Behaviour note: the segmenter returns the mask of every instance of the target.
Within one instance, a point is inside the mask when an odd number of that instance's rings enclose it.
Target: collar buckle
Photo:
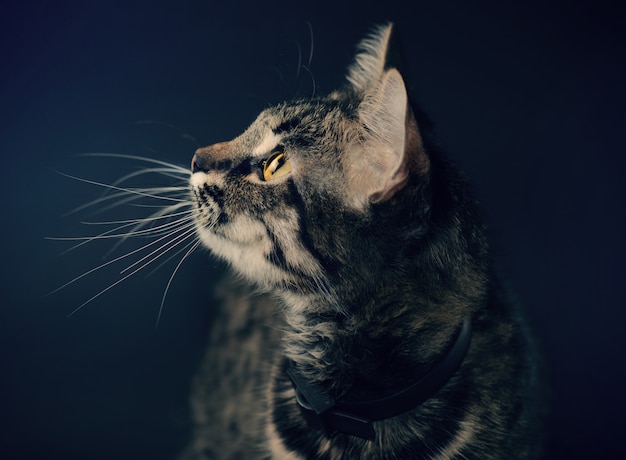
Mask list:
[[[331,436],[337,432],[341,432],[357,436],[364,439],[373,440],[376,436],[371,420],[334,409],[337,403],[322,388],[308,381],[297,372],[292,363],[287,371],[296,392],[296,400],[303,416],[309,425],[322,429],[326,436]]]

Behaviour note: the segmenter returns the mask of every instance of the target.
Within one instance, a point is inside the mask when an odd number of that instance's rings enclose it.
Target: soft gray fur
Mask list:
[[[200,240],[215,254],[228,262],[240,281],[223,281],[206,357],[193,385],[194,436],[182,459],[408,459],[518,459],[538,457],[540,441],[540,391],[535,354],[520,315],[494,274],[480,216],[464,181],[433,146],[408,99],[402,75],[386,61],[392,26],[381,26],[362,42],[344,87],[326,97],[289,102],[264,110],[245,132],[233,140],[197,150],[190,184],[197,208],[195,224]],[[396,392],[424,374],[443,355],[465,318],[471,318],[473,329],[470,349],[459,370],[434,397],[400,415],[374,423],[376,437],[372,441],[341,433],[328,436],[305,422],[295,401],[295,392],[284,370],[290,359],[302,375],[321,386],[337,400],[366,400]],[[268,159],[282,175],[263,177],[264,161]]]

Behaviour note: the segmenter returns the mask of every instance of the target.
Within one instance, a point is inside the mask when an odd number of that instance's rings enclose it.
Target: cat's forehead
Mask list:
[[[336,100],[328,99],[309,99],[305,100],[297,100],[284,103],[264,110],[258,117],[257,122],[268,126],[274,131],[278,133],[283,133],[301,129],[311,129],[321,124],[328,123],[335,118],[348,116],[349,109],[347,105]]]
[[[267,109],[260,113],[258,117],[246,132],[247,137],[254,144],[253,153],[259,155],[267,152],[282,142],[309,142],[313,140],[321,142],[327,134],[335,129],[337,123],[341,123],[350,118],[350,110],[346,105],[330,99],[316,99],[312,100],[300,100],[281,104]]]

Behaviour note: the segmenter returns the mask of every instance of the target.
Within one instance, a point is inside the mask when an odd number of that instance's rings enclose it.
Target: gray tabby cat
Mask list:
[[[195,224],[200,240],[255,288],[254,292],[234,282],[224,282],[206,359],[194,382],[193,407],[196,435],[182,458],[275,459],[518,459],[538,457],[540,391],[533,348],[520,316],[491,269],[484,227],[465,183],[419,128],[401,74],[386,62],[392,27],[385,24],[364,40],[348,73],[346,87],[325,97],[289,102],[264,110],[245,132],[233,140],[198,149],[192,161],[191,187],[197,209]]]

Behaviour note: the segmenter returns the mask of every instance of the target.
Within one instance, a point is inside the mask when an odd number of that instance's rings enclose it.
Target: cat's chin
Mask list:
[[[290,276],[268,261],[266,255],[270,244],[266,237],[250,232],[247,239],[238,238],[234,241],[226,236],[234,232],[226,226],[219,226],[209,230],[200,223],[197,223],[197,234],[203,245],[218,257],[228,262],[234,271],[250,282],[266,290],[272,290],[279,286],[284,285],[285,280]],[[247,227],[252,231],[253,224]]]
[[[304,299],[321,294],[328,298],[332,297],[326,282],[320,276],[290,273],[269,261],[264,248],[268,246],[268,242],[258,238],[255,244],[247,244],[230,240],[217,232],[203,228],[198,223],[197,234],[204,247],[210,250],[212,254],[225,261],[229,264],[234,273],[264,292],[278,294],[282,297],[287,296],[284,300],[288,304],[298,304]]]

